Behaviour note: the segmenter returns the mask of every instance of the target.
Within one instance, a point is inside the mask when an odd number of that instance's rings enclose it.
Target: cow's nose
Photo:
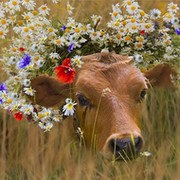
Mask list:
[[[111,151],[115,156],[116,159],[122,160],[135,159],[139,153],[143,143],[143,141],[141,137],[129,138],[131,137],[125,137],[127,138],[116,139],[114,138],[109,141],[109,147]]]

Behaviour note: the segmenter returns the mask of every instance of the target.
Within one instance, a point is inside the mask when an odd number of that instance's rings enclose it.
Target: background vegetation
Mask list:
[[[50,133],[44,133],[33,124],[26,121],[16,122],[6,111],[0,111],[0,179],[38,179],[42,180],[51,179],[106,179],[134,179],[141,180],[162,179],[166,180],[171,179],[175,180],[180,178],[180,121],[180,90],[172,91],[164,91],[155,89],[149,92],[146,101],[142,105],[142,114],[141,121],[145,144],[142,151],[147,151],[153,154],[149,157],[141,156],[137,159],[131,162],[115,162],[105,159],[99,154],[93,154],[87,150],[80,148],[75,140],[69,139],[67,134],[66,123],[57,125]],[[109,18],[108,12],[110,11],[112,3],[121,2],[117,0],[88,0],[72,0],[71,3],[76,9],[76,17],[82,19],[87,18],[94,13],[100,15],[105,19]],[[140,5],[147,11],[151,8],[159,8],[165,12],[165,7],[170,1],[160,0],[139,0]],[[65,1],[61,1],[60,6],[51,5],[53,12],[52,16],[62,19],[66,17],[63,10],[65,6]],[[5,73],[0,70],[0,82],[5,79]],[[4,42],[0,42],[1,48]],[[44,1],[48,4],[50,1]],[[177,4],[178,1],[173,0]],[[38,1],[40,4],[42,1]]]

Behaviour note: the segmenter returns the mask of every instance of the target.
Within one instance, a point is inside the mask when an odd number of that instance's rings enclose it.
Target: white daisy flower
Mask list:
[[[154,9],[150,11],[150,16],[152,19],[156,19],[160,18],[161,14],[161,11],[158,9]]]
[[[71,59],[73,65],[79,67],[77,68],[81,68],[83,63],[81,58],[82,57],[77,55],[75,56]]]
[[[24,7],[28,10],[34,10],[34,9],[36,5],[35,1],[33,0],[22,0],[21,2]]]
[[[66,103],[63,107],[63,112],[65,116],[70,116],[71,115],[72,116],[74,114],[75,110],[74,106],[78,103],[73,102],[71,98],[67,98],[65,101]]]
[[[172,13],[176,13],[179,9],[178,5],[173,3],[174,2],[172,2],[168,4],[168,11]]]
[[[61,56],[57,53],[50,53],[50,55],[49,55],[51,59],[59,59],[60,57]]]
[[[67,11],[69,15],[72,15],[73,12],[72,12],[74,8],[71,6],[69,2],[67,2]]]
[[[26,115],[30,115],[34,110],[33,106],[28,104],[23,105],[20,109],[20,111],[24,113]]]
[[[50,131],[53,126],[53,123],[48,121],[49,122],[39,122],[39,125],[41,129],[45,131],[45,132]]]
[[[31,82],[30,79],[26,79],[23,81],[23,85],[26,87],[30,86]]]
[[[134,56],[134,60],[139,63],[141,63],[143,60],[143,56],[139,54],[135,54]]]
[[[46,4],[43,5],[38,8],[40,14],[44,16],[49,15],[49,10],[50,10],[47,6]]]
[[[24,88],[25,95],[26,94],[32,96],[34,95],[35,91],[36,90],[34,90],[30,87],[28,88]]]

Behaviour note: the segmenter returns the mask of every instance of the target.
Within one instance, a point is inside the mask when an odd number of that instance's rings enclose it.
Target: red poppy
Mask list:
[[[21,121],[23,117],[23,113],[21,112],[18,112],[14,113],[13,117],[14,115],[14,117],[17,121]]]
[[[58,77],[59,81],[61,81],[63,83],[72,83],[75,77],[76,71],[72,68],[68,66],[60,65],[62,66],[57,66],[55,69],[56,76]]]
[[[62,65],[71,67],[71,59],[69,58],[67,58],[63,60]]]
[[[25,50],[25,48],[21,47],[19,49],[20,52],[24,52]]]
[[[63,83],[72,83],[75,77],[76,71],[72,68],[71,64],[71,60],[70,58],[66,58],[62,63],[62,65],[56,67],[55,70],[56,75],[60,82],[61,81]]]
[[[145,30],[141,30],[140,33],[142,35],[144,35],[145,34]]]

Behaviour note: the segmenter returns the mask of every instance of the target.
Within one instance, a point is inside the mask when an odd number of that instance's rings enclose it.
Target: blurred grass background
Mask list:
[[[84,149],[79,148],[73,139],[69,139],[67,133],[66,123],[59,124],[49,133],[44,133],[35,125],[25,121],[21,122],[16,122],[9,114],[4,111],[0,110],[0,179],[14,180],[33,179],[41,180],[56,179],[71,179],[76,180],[83,179],[101,179],[105,180],[112,179],[123,179],[152,180],[156,179],[173,180],[180,179],[180,121],[180,94],[179,90],[171,92],[156,90],[151,90],[148,95],[147,100],[142,105],[142,128],[145,142],[143,150],[151,152],[153,156],[147,157],[140,157],[134,161],[126,163],[124,162],[115,162],[104,159],[100,154],[94,154]],[[103,16],[104,20],[108,19],[111,8],[111,4],[121,2],[116,0],[70,0],[69,2],[76,8],[75,15],[77,19],[87,19],[92,13]],[[166,0],[138,0],[139,4],[148,12],[152,8],[158,8],[165,12],[167,4],[172,1]],[[59,5],[49,5],[53,11],[51,18],[63,19],[67,17],[65,10],[66,1],[61,1]],[[0,71],[0,83],[5,79],[5,72]],[[45,3],[50,4],[50,1],[37,1],[38,4]],[[4,47],[4,41],[0,41],[0,47]],[[179,0],[174,0],[174,2],[180,4]]]

